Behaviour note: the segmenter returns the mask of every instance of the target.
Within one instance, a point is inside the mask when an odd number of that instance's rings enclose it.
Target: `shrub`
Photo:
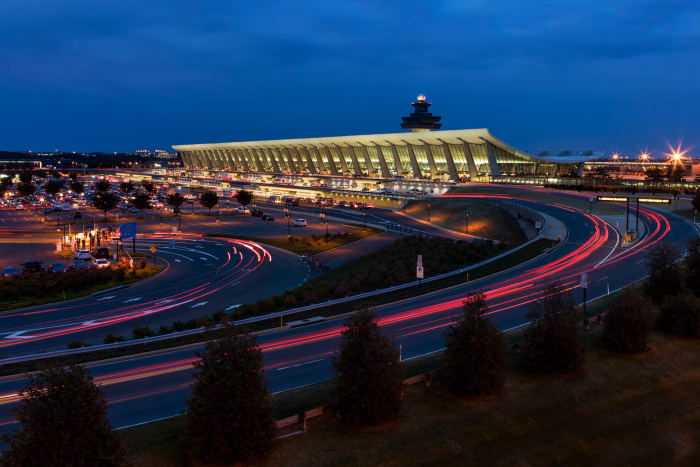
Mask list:
[[[539,302],[535,302],[527,316],[532,322],[525,329],[521,343],[521,362],[524,369],[534,373],[565,372],[580,368],[584,362],[584,350],[577,331],[577,318],[573,300],[570,293],[560,291],[561,285],[557,281],[545,285],[544,296]]]
[[[478,293],[465,300],[462,314],[454,325],[449,327],[446,333],[445,374],[450,386],[455,393],[462,395],[493,394],[502,388],[505,380],[506,359],[505,346],[505,341],[497,326],[487,317],[488,310],[483,293]]]
[[[334,404],[339,418],[346,423],[355,424],[373,424],[394,418],[398,415],[401,406],[403,371],[398,348],[392,339],[381,334],[374,314],[365,309],[350,316],[345,322],[338,354],[332,361],[336,376],[334,391]]]
[[[207,343],[205,353],[197,355],[202,359],[194,363],[196,370],[192,396],[187,402],[189,409],[187,416],[187,433],[191,455],[198,460],[210,464],[234,464],[264,453],[271,447],[275,429],[267,387],[262,368],[262,354],[257,346],[255,336],[241,333],[229,324],[223,332],[218,333],[219,338]]]
[[[161,325],[158,332],[159,335],[164,335],[173,332],[173,329],[166,325]]]
[[[90,345],[80,340],[73,340],[67,344],[67,348],[70,349],[75,349],[89,346]]]
[[[105,344],[109,344],[118,342],[122,342],[126,340],[124,337],[120,336],[114,336],[114,335],[110,333],[105,336],[103,342]]]
[[[666,298],[661,306],[655,322],[655,328],[661,331],[686,337],[696,338],[700,337],[700,299],[691,294],[683,294],[676,296],[671,296]]]
[[[678,256],[678,252],[674,246],[664,243],[659,243],[648,251],[646,262],[649,269],[649,275],[645,284],[645,292],[655,304],[660,304],[667,295],[678,295],[681,291],[683,282],[679,266],[675,261]]]
[[[652,311],[652,304],[642,293],[635,291],[629,291],[613,303],[604,319],[604,327],[602,337],[602,342],[606,348],[616,352],[629,353],[638,353],[646,351],[653,318]]]
[[[137,327],[133,329],[132,330],[133,338],[136,339],[151,337],[155,336],[155,335],[154,331],[149,328],[148,326],[143,326],[145,327]]]

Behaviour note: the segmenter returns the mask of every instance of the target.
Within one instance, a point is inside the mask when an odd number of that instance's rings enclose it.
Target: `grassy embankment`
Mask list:
[[[474,199],[438,198],[430,200],[430,222],[444,228],[459,232],[465,232],[466,222],[465,213],[469,213],[469,234],[515,245],[525,242],[526,237],[516,218],[496,203]],[[428,200],[410,201],[403,211],[408,215],[421,220],[428,221]]]
[[[29,293],[13,299],[0,301],[0,310],[7,310],[32,306],[72,299],[86,296],[98,291],[139,281],[154,275],[163,268],[152,264],[147,264],[142,268],[138,268],[128,269],[122,279],[115,279],[104,282],[98,284],[90,285],[86,282],[76,286],[73,290],[61,290],[57,287],[53,287],[50,279],[41,286],[48,292],[40,298]],[[33,278],[31,276],[18,276],[16,281],[29,280]],[[55,273],[58,274],[71,274],[71,272]],[[0,288],[5,286],[0,284]]]
[[[657,333],[652,334],[649,353],[631,356],[614,354],[600,348],[597,341],[600,331],[596,326],[586,337],[587,363],[581,372],[569,375],[530,376],[516,370],[508,370],[506,386],[501,394],[492,397],[462,398],[453,396],[438,377],[430,388],[417,384],[406,388],[403,411],[398,421],[377,427],[355,429],[342,425],[329,413],[309,421],[308,433],[278,441],[267,458],[256,461],[256,465],[632,465],[695,465],[700,448],[700,401],[697,391],[700,381],[700,342]],[[124,430],[123,434],[136,465],[186,465],[183,416]],[[275,413],[279,419],[328,402],[330,382],[272,396]],[[439,355],[424,362],[413,361],[407,364],[407,375],[441,364]]]
[[[235,235],[230,235],[214,233],[208,235],[214,237],[227,237],[258,242],[263,243],[283,249],[287,250],[296,254],[303,255],[307,253],[315,254],[355,242],[382,232],[384,230],[368,227],[364,229],[360,226],[343,232],[328,235],[328,244],[326,245],[325,235],[311,235],[303,236],[295,235],[291,237],[283,236],[262,237]]]

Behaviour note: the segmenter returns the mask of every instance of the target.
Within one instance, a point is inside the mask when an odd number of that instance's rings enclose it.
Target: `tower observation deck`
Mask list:
[[[441,117],[432,115],[428,110],[431,104],[432,103],[426,101],[426,95],[419,95],[416,102],[411,104],[414,108],[414,112],[407,117],[402,117],[401,127],[404,129],[409,129],[414,132],[419,131],[439,130],[441,127]]]

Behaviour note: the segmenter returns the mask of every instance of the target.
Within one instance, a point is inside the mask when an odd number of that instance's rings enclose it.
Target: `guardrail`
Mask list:
[[[521,249],[538,240],[539,235],[517,247],[476,264],[457,270],[435,276],[419,281],[415,281],[408,283],[319,303],[235,321],[235,325],[243,325],[292,315],[332,305],[345,303],[419,285],[455,275],[464,273],[504,257]],[[108,344],[101,344],[75,349],[69,349],[5,358],[0,360],[1,365],[48,358],[58,357],[133,346],[181,337],[203,333],[208,328],[200,327],[198,328],[156,336]],[[224,325],[218,325],[208,329],[220,329]]]

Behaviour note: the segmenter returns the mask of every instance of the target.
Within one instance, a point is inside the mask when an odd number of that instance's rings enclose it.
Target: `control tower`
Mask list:
[[[437,130],[441,128],[441,116],[433,116],[428,110],[431,104],[432,103],[426,101],[426,96],[421,94],[417,96],[417,101],[411,104],[414,108],[414,112],[407,117],[402,117],[401,127],[404,129],[409,129],[414,132],[419,131],[424,131]]]

